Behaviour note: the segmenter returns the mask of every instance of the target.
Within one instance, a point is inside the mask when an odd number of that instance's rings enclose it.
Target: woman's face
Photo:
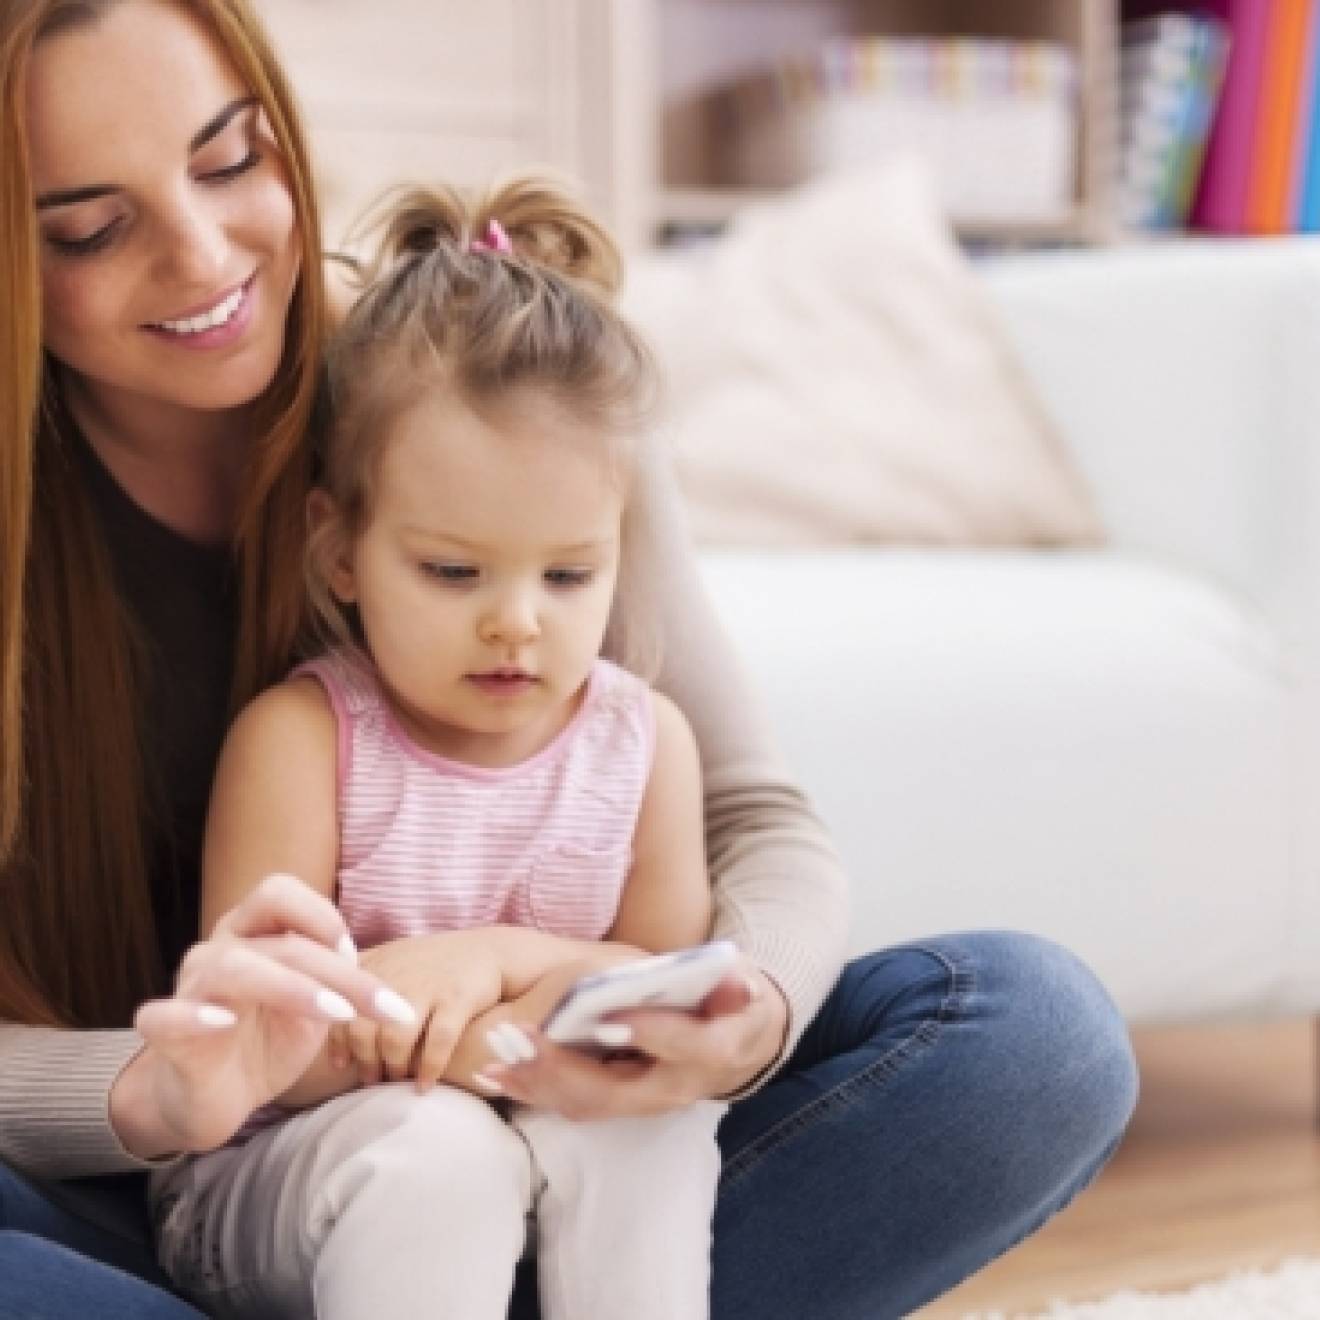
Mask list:
[[[211,37],[183,8],[164,0],[121,0],[96,21],[47,36],[33,52],[29,85],[30,152],[41,245],[45,346],[80,377],[90,396],[114,413],[168,404],[188,410],[219,411],[249,403],[269,385],[279,365],[300,258],[293,203],[277,148],[261,110]]]

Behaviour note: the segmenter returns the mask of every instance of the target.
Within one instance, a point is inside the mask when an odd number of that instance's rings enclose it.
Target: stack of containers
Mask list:
[[[727,89],[720,101],[728,155],[723,169],[732,184],[761,188],[789,186],[825,171],[846,169],[894,154],[919,155],[930,165],[947,212],[955,222],[1033,223],[1066,221],[1076,206],[1078,106],[1075,63],[1068,49],[1055,43],[964,38],[929,39],[832,38],[810,54],[782,62]]]

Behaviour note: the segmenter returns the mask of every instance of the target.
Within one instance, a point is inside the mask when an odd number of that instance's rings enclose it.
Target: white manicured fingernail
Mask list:
[[[516,1054],[518,1062],[529,1062],[535,1059],[537,1051],[531,1039],[518,1027],[510,1023],[504,1023],[505,1039],[510,1043]]]
[[[339,954],[354,964],[358,963],[358,950],[350,934],[345,931],[336,948]]]
[[[750,977],[744,977],[744,983],[748,992],[749,1000],[754,1002],[760,998],[763,992],[759,982]]]
[[[515,1047],[508,1041],[500,1028],[492,1028],[486,1034],[486,1041],[492,1052],[505,1064],[514,1065],[519,1062],[519,1056]]]
[[[626,1024],[618,1023],[606,1023],[595,1028],[592,1034],[596,1043],[607,1048],[620,1048],[631,1044],[634,1038],[634,1032],[632,1027]]]
[[[315,999],[316,1006],[321,1013],[335,1021],[347,1022],[356,1018],[356,1012],[351,1003],[337,992],[323,987],[316,992]]]
[[[503,1087],[498,1081],[481,1072],[473,1073],[473,1082],[481,1089],[492,1094],[503,1094]]]
[[[237,1021],[237,1015],[230,1009],[216,1005],[205,1004],[198,1007],[196,1011],[197,1020],[204,1026],[209,1028],[220,1029],[233,1026]]]
[[[415,1025],[418,1020],[417,1012],[408,1001],[391,989],[383,987],[376,992],[373,1002],[378,1014],[398,1024],[408,1026]]]

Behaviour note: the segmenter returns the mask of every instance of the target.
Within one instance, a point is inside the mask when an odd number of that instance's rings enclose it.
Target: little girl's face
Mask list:
[[[357,607],[368,646],[398,716],[415,739],[440,754],[485,765],[513,764],[540,749],[567,722],[603,641],[618,570],[624,490],[609,460],[609,442],[545,398],[524,399],[502,410],[496,424],[453,399],[432,391],[394,423],[381,459],[370,522],[351,548],[334,590]]]

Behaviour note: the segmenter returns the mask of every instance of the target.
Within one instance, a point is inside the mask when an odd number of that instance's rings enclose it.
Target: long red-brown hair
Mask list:
[[[138,681],[131,624],[113,585],[109,559],[60,422],[53,373],[43,351],[38,238],[26,135],[26,78],[35,43],[68,26],[93,23],[117,0],[6,0],[0,10],[0,288],[6,291],[0,307],[0,1019],[68,1026],[126,1026],[136,1005],[163,988],[146,859],[146,794],[140,748]],[[302,626],[303,505],[311,470],[311,420],[318,384],[324,323],[319,226],[306,143],[289,86],[248,0],[179,0],[216,38],[244,82],[259,99],[284,157],[304,260],[290,315],[284,357],[257,410],[251,459],[234,539],[240,597],[233,700],[237,706],[283,672]]]

